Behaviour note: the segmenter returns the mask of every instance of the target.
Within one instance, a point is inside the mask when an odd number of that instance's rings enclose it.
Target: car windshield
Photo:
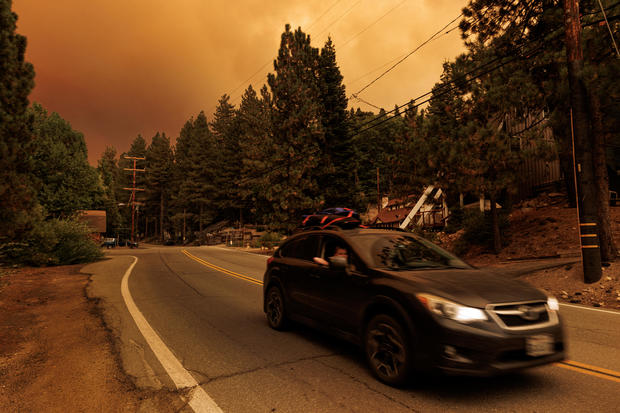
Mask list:
[[[409,234],[388,233],[384,234],[360,234],[352,237],[354,243],[356,243],[365,254],[367,259],[376,266],[388,268],[394,270],[402,270],[440,268],[456,268],[467,269],[471,267],[455,256],[426,240]]]

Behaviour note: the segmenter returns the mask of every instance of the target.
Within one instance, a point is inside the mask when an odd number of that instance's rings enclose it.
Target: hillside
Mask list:
[[[575,257],[580,260],[580,250],[577,215],[576,208],[569,208],[565,196],[553,195],[544,195],[532,200],[526,201],[517,206],[509,218],[511,224],[504,249],[497,255],[482,251],[478,248],[473,248],[463,257],[469,262],[478,266],[500,267],[519,262],[550,257]],[[584,284],[581,262],[541,271],[523,277],[521,278],[549,292],[562,301],[578,304],[620,309],[620,259],[603,268],[603,276],[599,282],[591,284]],[[616,245],[620,247],[620,206],[611,207],[612,229]]]

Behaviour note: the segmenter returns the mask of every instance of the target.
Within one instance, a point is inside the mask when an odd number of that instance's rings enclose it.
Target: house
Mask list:
[[[78,212],[78,220],[83,222],[90,228],[91,236],[95,239],[99,241],[107,231],[106,227],[107,223],[106,218],[106,210],[83,210]]]
[[[439,188],[432,186],[428,186],[421,195],[409,195],[406,197],[389,200],[378,213],[375,219],[372,221],[371,226],[377,228],[405,228],[412,224],[427,228],[436,228],[445,226],[449,214],[443,191]]]

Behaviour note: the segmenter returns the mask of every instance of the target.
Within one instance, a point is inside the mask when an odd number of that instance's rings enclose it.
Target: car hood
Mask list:
[[[445,298],[467,306],[482,308],[491,303],[502,303],[539,300],[546,300],[545,293],[522,281],[508,278],[482,270],[470,269],[450,269],[448,270],[425,270],[392,272],[396,277],[412,282],[416,285],[416,290]]]

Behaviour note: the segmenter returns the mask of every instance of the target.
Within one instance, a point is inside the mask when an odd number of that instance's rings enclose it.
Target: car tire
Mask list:
[[[267,320],[270,327],[276,330],[285,330],[288,326],[288,320],[285,311],[285,301],[281,289],[277,286],[273,286],[269,288],[265,297],[265,304]]]
[[[381,381],[387,384],[396,386],[404,384],[410,377],[412,369],[412,365],[413,351],[410,344],[411,342],[407,330],[403,327],[402,323],[392,316],[385,314],[379,314],[370,319],[366,327],[364,335],[364,351],[368,365],[372,373]]]

